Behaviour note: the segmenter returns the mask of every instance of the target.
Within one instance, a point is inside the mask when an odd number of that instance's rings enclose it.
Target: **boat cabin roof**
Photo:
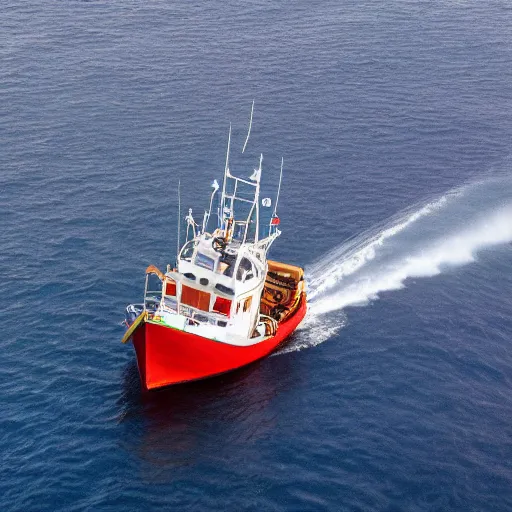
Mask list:
[[[215,250],[214,245],[214,236],[206,233],[186,243],[180,252],[178,263],[178,272],[168,272],[169,277],[176,280],[181,280],[182,276],[188,281],[206,288],[214,288],[215,293],[221,296],[225,295],[231,297],[235,294],[236,288],[243,294],[249,285],[256,285],[256,281],[248,283],[254,279],[261,279],[263,274],[263,265],[247,250],[246,245],[242,246],[239,242],[232,241],[223,249]]]

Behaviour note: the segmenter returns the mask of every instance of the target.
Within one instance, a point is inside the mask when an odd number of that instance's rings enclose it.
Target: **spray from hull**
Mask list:
[[[512,242],[512,177],[503,177],[471,184],[450,192],[436,200],[401,213],[384,224],[342,244],[306,269],[309,288],[309,311],[296,343],[288,347],[288,351],[296,350],[318,344],[333,336],[346,322],[345,307],[364,305],[378,298],[380,293],[400,289],[407,285],[407,279],[435,276],[452,267],[464,265],[474,261],[479,250]]]

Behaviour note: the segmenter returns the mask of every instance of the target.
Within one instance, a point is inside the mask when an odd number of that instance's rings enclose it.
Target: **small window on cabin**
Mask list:
[[[236,260],[236,256],[229,255],[225,253],[220,260],[218,268],[218,272],[228,277],[232,277],[235,265]]]
[[[234,291],[233,289],[223,285],[219,283],[215,285],[215,288],[221,292],[226,294],[229,295],[234,295]]]
[[[236,279],[243,282],[254,277],[254,273],[252,264],[248,258],[242,257],[242,258],[238,267]]]
[[[167,278],[166,282],[165,295],[170,296],[176,296],[176,285],[175,281],[168,278]]]
[[[181,295],[181,299],[182,303],[197,309],[208,312],[209,311],[210,297],[209,293],[186,286],[182,285]]]
[[[248,297],[244,302],[243,308],[243,312],[250,310],[252,302],[252,297]]]
[[[194,320],[201,323],[208,323],[209,319],[209,317],[208,316],[196,313],[195,313],[193,317]]]
[[[220,297],[216,297],[213,309],[213,312],[222,314],[228,316],[229,316],[232,301],[231,300]]]
[[[195,259],[195,263],[196,265],[206,269],[209,270],[213,271],[215,262],[215,260],[203,254],[198,252],[196,257]]]
[[[191,261],[194,251],[195,247],[195,243],[192,239],[192,241],[188,242],[183,248],[180,254],[180,259],[187,261]]]
[[[178,311],[178,306],[177,301],[175,297],[165,297],[164,300],[164,306],[167,308],[172,310],[176,312]]]

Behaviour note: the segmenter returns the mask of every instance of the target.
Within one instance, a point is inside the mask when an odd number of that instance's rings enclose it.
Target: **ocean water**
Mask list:
[[[0,342],[0,470],[1,511],[176,510],[512,511],[512,6],[508,0],[388,0],[206,2],[36,0],[4,1],[0,9],[0,213],[2,221],[0,292],[4,334]],[[233,172],[250,174],[262,151],[265,195],[274,196],[283,155],[284,175],[279,210],[283,234],[272,250],[272,258],[306,266],[311,308],[303,325],[279,353],[233,374],[148,395],[141,393],[133,350],[121,344],[124,305],[141,300],[145,266],[173,263],[176,251],[177,179],[181,180],[183,212],[191,206],[199,219],[207,203],[211,180],[222,176],[229,123],[233,123]],[[256,112],[244,160],[240,156],[253,98]]]

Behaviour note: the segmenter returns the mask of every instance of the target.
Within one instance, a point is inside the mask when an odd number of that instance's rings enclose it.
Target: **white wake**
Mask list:
[[[447,268],[471,263],[479,250],[512,241],[512,178],[504,177],[473,184],[451,192],[436,200],[398,215],[384,225],[368,231],[342,244],[305,270],[308,284],[309,312],[296,338],[285,351],[297,350],[321,343],[334,334],[345,324],[346,316],[343,310],[349,306],[363,305],[378,298],[380,293],[403,288],[408,278],[436,276]]]

